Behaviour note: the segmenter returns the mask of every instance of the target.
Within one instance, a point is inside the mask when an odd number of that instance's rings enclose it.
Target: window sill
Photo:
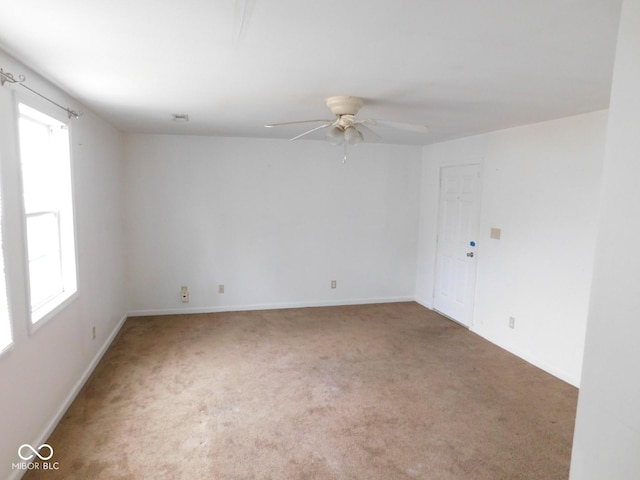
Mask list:
[[[0,357],[4,356],[7,353],[12,350],[13,350],[15,344],[12,340],[11,342],[2,348],[0,348]]]
[[[51,319],[60,313],[78,298],[78,291],[76,290],[69,293],[63,293],[54,298],[41,307],[35,312],[31,313],[30,329],[29,333],[32,334]]]

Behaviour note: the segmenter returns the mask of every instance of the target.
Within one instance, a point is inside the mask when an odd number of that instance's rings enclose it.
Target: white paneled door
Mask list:
[[[478,243],[480,184],[480,165],[466,165],[460,166],[442,167],[440,173],[440,184],[436,276],[434,298],[434,308],[438,311],[466,326],[471,326],[473,317],[473,307],[475,287]]]

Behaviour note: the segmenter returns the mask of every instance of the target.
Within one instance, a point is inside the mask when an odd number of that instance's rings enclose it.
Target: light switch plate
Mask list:
[[[490,238],[495,239],[500,239],[501,237],[501,229],[492,227],[490,230]]]

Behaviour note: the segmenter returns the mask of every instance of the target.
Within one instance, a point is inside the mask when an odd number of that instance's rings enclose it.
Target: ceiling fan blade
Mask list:
[[[425,134],[428,132],[428,127],[424,125],[414,124],[383,120],[376,120],[370,119],[363,121],[370,125],[375,125],[413,132]]]
[[[332,120],[322,119],[318,119],[316,120],[311,120],[295,121],[279,123],[267,124],[265,126],[266,128],[270,128],[282,126],[293,125],[307,123],[315,123],[322,122],[326,123],[328,122],[330,123],[334,121]]]
[[[382,138],[379,134],[365,125],[364,122],[356,122],[357,128],[359,130],[366,133],[371,135],[377,139],[379,139],[378,140]]]
[[[290,139],[290,141],[293,141],[312,133],[318,130],[329,127],[334,123],[330,122],[323,125],[314,128],[296,136]]]

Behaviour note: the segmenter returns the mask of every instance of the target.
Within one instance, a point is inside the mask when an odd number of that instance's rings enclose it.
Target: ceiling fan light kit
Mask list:
[[[344,136],[344,142],[349,145],[356,145],[361,143],[365,140],[361,132],[357,130],[354,126],[349,126],[344,129],[343,138]]]
[[[334,120],[306,120],[264,125],[268,128],[305,123],[323,123],[290,139],[291,141],[296,140],[321,129],[327,129],[326,139],[335,145],[343,145],[345,149],[344,162],[347,158],[346,151],[346,145],[357,145],[365,141],[364,133],[380,140],[381,136],[367,126],[379,125],[417,133],[427,133],[427,126],[404,123],[370,119],[357,119],[356,117],[364,102],[362,98],[351,96],[333,96],[326,99],[326,105],[335,116]]]
[[[327,130],[326,137],[332,145],[340,146],[343,142],[343,138],[344,132],[340,127],[336,126],[332,126]]]

